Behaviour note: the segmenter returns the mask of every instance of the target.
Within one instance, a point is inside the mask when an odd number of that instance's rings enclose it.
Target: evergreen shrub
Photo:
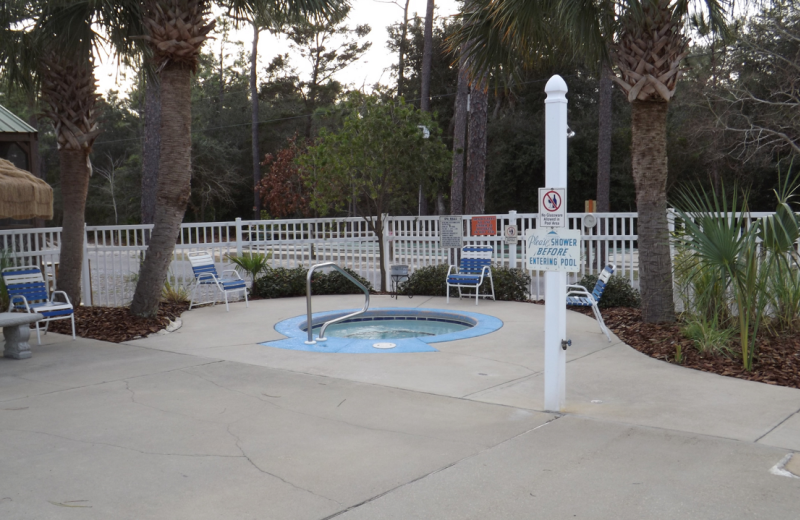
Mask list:
[[[449,267],[446,263],[441,265],[429,266],[416,269],[409,277],[409,280],[401,284],[400,290],[401,294],[412,295],[446,296],[446,279]],[[492,266],[492,275],[494,282],[496,300],[519,301],[526,301],[529,297],[530,276],[524,270]],[[481,287],[481,294],[490,294],[492,288],[486,280]],[[458,288],[450,288],[450,296],[458,296]],[[467,289],[468,292],[474,293],[471,289]]]
[[[605,289],[598,304],[598,308],[627,307],[639,308],[641,300],[639,291],[631,286],[629,279],[616,275],[612,275],[609,279]],[[598,280],[598,276],[587,274],[577,283],[592,292]]]
[[[260,277],[256,281],[258,295],[264,298],[274,298],[306,296],[306,281],[308,269],[300,267],[290,269],[279,267],[269,269]],[[362,290],[337,271],[333,271],[329,273],[315,272],[312,278],[312,294],[317,295],[346,294],[361,294]],[[350,269],[344,268],[349,274],[353,276],[363,284],[371,291],[372,287],[368,281],[358,275]]]

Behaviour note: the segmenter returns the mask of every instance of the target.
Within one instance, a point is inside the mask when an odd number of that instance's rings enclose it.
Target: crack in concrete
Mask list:
[[[488,451],[501,446],[517,438],[546,426],[563,416],[558,414],[544,423],[508,438],[498,443],[450,463],[392,488],[328,516],[320,520],[329,520],[356,509],[362,506],[373,502],[402,488],[447,470],[465,461],[476,457]]]
[[[395,434],[446,442],[463,444],[469,446],[486,446],[484,445],[427,435],[389,429],[372,427],[360,424],[353,423],[340,419],[318,415],[288,408],[280,405],[274,401],[263,399],[261,397],[227,387],[219,384],[198,374],[193,374],[190,372],[185,372],[197,377],[222,389],[252,398],[277,409],[293,414],[336,423],[345,425],[370,431]]]
[[[231,431],[230,429],[237,421],[235,421],[228,425],[226,430],[235,440],[235,445],[239,450],[242,457],[248,461],[253,468],[262,473],[277,479],[286,484],[298,490],[303,491],[341,506],[344,504],[334,499],[317,493],[292,482],[274,473],[268,471],[262,468],[252,460],[241,445],[241,438]]]
[[[534,371],[533,373],[510,380],[503,382],[497,384],[465,395],[460,397],[463,399],[475,402],[484,402],[482,401],[476,401],[469,398],[477,394],[501,387],[505,385],[511,386],[514,384],[526,379],[534,377],[543,373],[540,371]]]
[[[121,381],[125,384],[125,388],[131,395],[131,402],[137,405],[171,415],[175,415],[191,419],[196,421],[215,425],[226,424],[228,423],[221,423],[217,421],[202,419],[189,414],[186,414],[170,410],[163,409],[156,406],[146,404],[136,400],[136,396],[135,391],[130,388],[130,383],[126,380]]]
[[[119,445],[98,441],[91,441],[73,438],[43,431],[11,428],[3,428],[2,431],[10,431],[43,435],[81,444],[87,444],[91,446],[105,446],[133,452],[146,455],[197,458],[242,458],[242,455],[206,454],[191,454],[171,453],[147,451],[138,449],[132,447]]]
[[[795,415],[800,414],[800,408],[794,412],[790,414],[765,433],[754,440],[753,443],[757,443],[766,436],[771,433]]]
[[[179,367],[172,369],[133,376],[129,376],[122,378],[111,380],[102,381],[74,387],[67,387],[60,389],[22,397],[18,397],[5,400],[0,400],[0,402],[8,402],[21,399],[33,398],[71,391],[94,387],[117,382],[131,380],[179,371],[189,368],[209,365],[226,362],[226,360],[220,360],[216,359],[205,363],[200,363],[189,366]],[[52,384],[50,383],[34,380],[29,380],[33,382]]]

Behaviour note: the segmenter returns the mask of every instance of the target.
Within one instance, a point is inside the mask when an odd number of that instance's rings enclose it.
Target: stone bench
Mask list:
[[[36,313],[20,313],[4,312],[0,314],[0,325],[3,329],[3,334],[5,341],[4,357],[16,359],[26,359],[31,357],[30,346],[28,342],[30,335],[30,330],[29,325],[43,319],[44,315]]]

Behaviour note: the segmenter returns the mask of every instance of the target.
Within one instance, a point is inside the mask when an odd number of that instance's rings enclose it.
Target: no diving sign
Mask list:
[[[566,188],[539,188],[539,221],[536,226],[539,228],[549,227],[551,228],[558,227],[562,228],[567,227],[566,210]]]

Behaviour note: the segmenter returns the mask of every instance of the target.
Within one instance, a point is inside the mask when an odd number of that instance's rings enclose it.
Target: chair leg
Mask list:
[[[192,291],[192,295],[191,297],[189,310],[191,310],[193,306],[193,304],[195,297],[196,292],[199,284],[195,283]]]
[[[36,326],[37,336],[37,341],[40,346],[41,344],[41,338],[38,321],[35,325]]]
[[[496,301],[495,294],[495,290],[493,284],[493,278],[490,276],[489,278],[491,287],[492,295],[492,300],[495,301]]]
[[[72,330],[73,340],[76,340],[75,324],[74,313],[74,311],[72,315],[71,314]]]
[[[246,303],[246,308],[249,308],[249,305],[247,293],[247,289],[245,287],[244,291],[244,295]]]
[[[479,289],[480,285],[476,285],[475,288],[475,303],[476,307],[478,305],[479,297]]]
[[[223,291],[226,308],[226,312],[229,312],[229,307],[228,300],[227,291]]]
[[[451,286],[450,284],[446,282],[446,303],[449,304],[449,290]]]
[[[608,330],[604,323],[604,321],[597,305],[592,305],[592,309],[601,330],[606,336],[609,342],[611,341],[610,335]]]

